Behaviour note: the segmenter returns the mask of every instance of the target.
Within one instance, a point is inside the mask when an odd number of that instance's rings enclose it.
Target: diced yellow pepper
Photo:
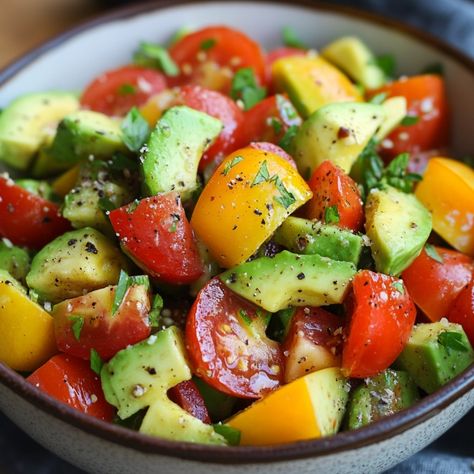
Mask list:
[[[171,89],[167,89],[149,98],[147,102],[139,109],[141,114],[147,121],[151,128],[154,128],[157,122],[165,110],[176,104],[177,96],[176,90]]]
[[[307,184],[299,174],[286,160],[275,154],[248,147],[237,151],[228,156],[216,170],[201,194],[192,215],[191,224],[195,232],[205,244],[216,261],[223,267],[228,268],[243,262],[253,254],[288,216],[310,199],[312,194]]]
[[[5,279],[4,277],[0,282],[0,361],[15,370],[28,372],[36,369],[57,352],[53,326],[53,318],[43,309]]]
[[[63,197],[67,195],[75,185],[79,176],[80,165],[77,165],[67,171],[53,181],[52,186],[53,191],[59,196]]]
[[[295,56],[285,57],[276,61],[272,67],[272,77],[277,91],[286,92],[301,115],[305,118],[324,105],[335,102],[346,102],[361,101],[363,97],[351,81],[338,69],[320,56],[308,56]]]
[[[447,158],[433,158],[429,162],[422,181],[418,186],[415,193],[417,197],[428,209],[432,213],[433,229],[454,248],[474,258],[474,171],[463,163]]]
[[[291,442],[316,438],[335,434],[340,426],[348,399],[347,380],[342,374],[339,368],[327,368],[307,375],[283,386],[236,415],[225,423],[241,431],[241,445],[266,445]]]

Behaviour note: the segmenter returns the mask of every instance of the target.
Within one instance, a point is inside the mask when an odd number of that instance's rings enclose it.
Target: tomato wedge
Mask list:
[[[14,184],[13,180],[0,176],[0,237],[6,237],[16,245],[24,246],[35,249],[40,249],[56,237],[71,229],[70,223],[60,215],[59,207],[55,204]]]
[[[461,324],[469,339],[472,345],[474,345],[474,276],[469,284],[468,284],[462,289],[448,313],[447,318],[450,322]]]
[[[460,252],[439,247],[432,246],[427,254],[426,247],[407,269],[403,272],[402,277],[410,295],[416,304],[426,315],[432,321],[437,321],[447,316],[461,290],[470,282],[473,269],[473,260]]]
[[[153,277],[172,284],[188,284],[199,278],[203,272],[203,265],[196,245],[191,227],[186,217],[179,195],[173,191],[141,200],[111,211],[109,217],[123,249],[136,263],[140,267]]]
[[[141,106],[152,96],[158,93],[167,87],[167,82],[165,76],[156,70],[142,67],[129,65],[116,69],[105,72],[89,84],[84,91],[80,100],[81,104],[86,108],[112,116],[124,116],[133,106]]]
[[[170,47],[170,55],[179,66],[182,74],[176,80],[174,85],[197,84],[210,89],[217,90],[225,93],[229,92],[233,75],[238,69],[247,67],[252,68],[258,81],[264,85],[266,81],[266,68],[265,59],[260,47],[257,43],[241,32],[224,26],[210,26],[185,36]]]
[[[186,343],[192,365],[196,374],[214,388],[230,395],[243,398],[258,398],[277,388],[283,381],[283,357],[279,344],[267,338],[265,332],[267,313],[233,293],[218,278],[214,278],[200,291],[189,313],[186,326]]]
[[[392,158],[403,152],[416,153],[427,150],[445,148],[449,143],[449,113],[445,88],[444,79],[438,75],[420,75],[392,82],[375,91],[369,92],[369,98],[379,93],[387,93],[389,97],[402,96],[407,99],[407,115],[416,117],[417,122],[411,125],[397,127],[382,143],[381,152],[385,158]]]
[[[314,172],[308,183],[313,193],[313,197],[306,205],[304,209],[305,215],[308,219],[317,219],[324,222],[327,209],[336,206],[338,218],[334,223],[340,227],[350,229],[354,231],[360,230],[364,220],[364,213],[362,200],[356,183],[341,169],[328,160],[323,162]]]
[[[68,354],[87,360],[90,356],[91,349],[95,349],[102,359],[108,360],[120,350],[131,344],[137,343],[147,338],[151,332],[151,326],[149,322],[148,315],[151,306],[148,288],[142,285],[135,285],[128,288],[119,307],[112,313],[116,287],[111,286],[91,292],[83,296],[66,300],[54,306],[53,311],[56,341],[59,350]]]
[[[203,398],[196,385],[191,379],[180,383],[169,390],[168,394],[171,400],[175,402],[191,415],[199,419],[206,424],[210,424],[211,420]]]
[[[372,377],[389,367],[402,351],[409,337],[416,318],[416,309],[401,280],[387,275],[372,272],[368,270],[363,270],[358,273],[353,280],[352,291],[347,300],[347,307],[350,318],[349,328],[343,348],[342,364],[343,370],[347,376],[358,378]]]
[[[99,419],[106,421],[112,421],[116,410],[106,402],[102,389],[100,379],[91,369],[88,362],[63,354],[59,354],[52,358],[28,377],[26,380],[43,392],[79,411]]]

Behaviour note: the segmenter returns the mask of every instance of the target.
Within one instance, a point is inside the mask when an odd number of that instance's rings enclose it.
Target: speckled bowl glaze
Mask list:
[[[0,409],[20,427],[44,446],[70,462],[88,471],[107,474],[120,473],[219,473],[223,471],[233,474],[272,473],[370,473],[385,470],[420,450],[442,434],[474,406],[474,366],[469,369],[436,393],[425,398],[414,407],[364,428],[325,439],[301,442],[278,446],[223,448],[168,441],[149,437],[88,417],[53,400],[25,382],[20,376],[0,363]],[[27,55],[0,73],[0,108],[18,95],[28,92],[53,89],[80,89],[93,77],[104,70],[127,62],[139,40],[164,41],[182,25],[199,26],[222,23],[232,25],[244,31],[267,47],[279,44],[281,27],[292,25],[309,45],[322,45],[342,35],[353,34],[360,36],[378,53],[392,52],[396,55],[400,70],[412,75],[430,63],[441,62],[444,66],[452,113],[454,148],[462,154],[474,151],[474,62],[436,39],[386,20],[346,9],[301,0],[294,2],[176,2],[168,1],[134,6],[100,18],[63,35]]]

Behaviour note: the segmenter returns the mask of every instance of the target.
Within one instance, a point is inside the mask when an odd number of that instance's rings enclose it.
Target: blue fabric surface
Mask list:
[[[469,0],[380,0],[333,0],[333,3],[355,6],[382,13],[418,26],[440,36],[452,44],[474,57],[474,2]],[[388,474],[465,474],[474,472],[474,442],[472,429],[474,425],[474,410],[445,435],[425,450],[385,473]],[[82,472],[54,456],[39,446],[0,414],[0,474],[81,474]]]

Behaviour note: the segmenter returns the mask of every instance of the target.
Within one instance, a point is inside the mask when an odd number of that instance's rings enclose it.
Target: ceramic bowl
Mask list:
[[[268,447],[219,448],[169,441],[145,436],[114,425],[104,423],[75,411],[53,400],[25,382],[22,377],[0,364],[0,409],[20,427],[41,444],[66,460],[90,472],[107,473],[219,473],[223,471],[232,474],[307,472],[336,473],[377,472],[387,469],[425,447],[448,429],[474,406],[474,366],[434,394],[426,397],[414,407],[357,431],[342,433],[330,438]],[[474,62],[435,39],[387,20],[338,7],[300,2],[202,2],[167,1],[134,6],[100,18],[63,35],[27,55],[0,73],[0,107],[25,92],[55,89],[80,89],[93,77],[104,70],[127,62],[139,40],[164,41],[182,25],[199,26],[222,23],[232,25],[244,31],[267,47],[281,43],[280,33],[283,26],[292,25],[308,45],[322,45],[342,35],[353,34],[360,36],[378,53],[392,52],[396,55],[400,70],[413,75],[430,63],[441,62],[444,66],[452,114],[454,148],[461,154],[474,151]]]

